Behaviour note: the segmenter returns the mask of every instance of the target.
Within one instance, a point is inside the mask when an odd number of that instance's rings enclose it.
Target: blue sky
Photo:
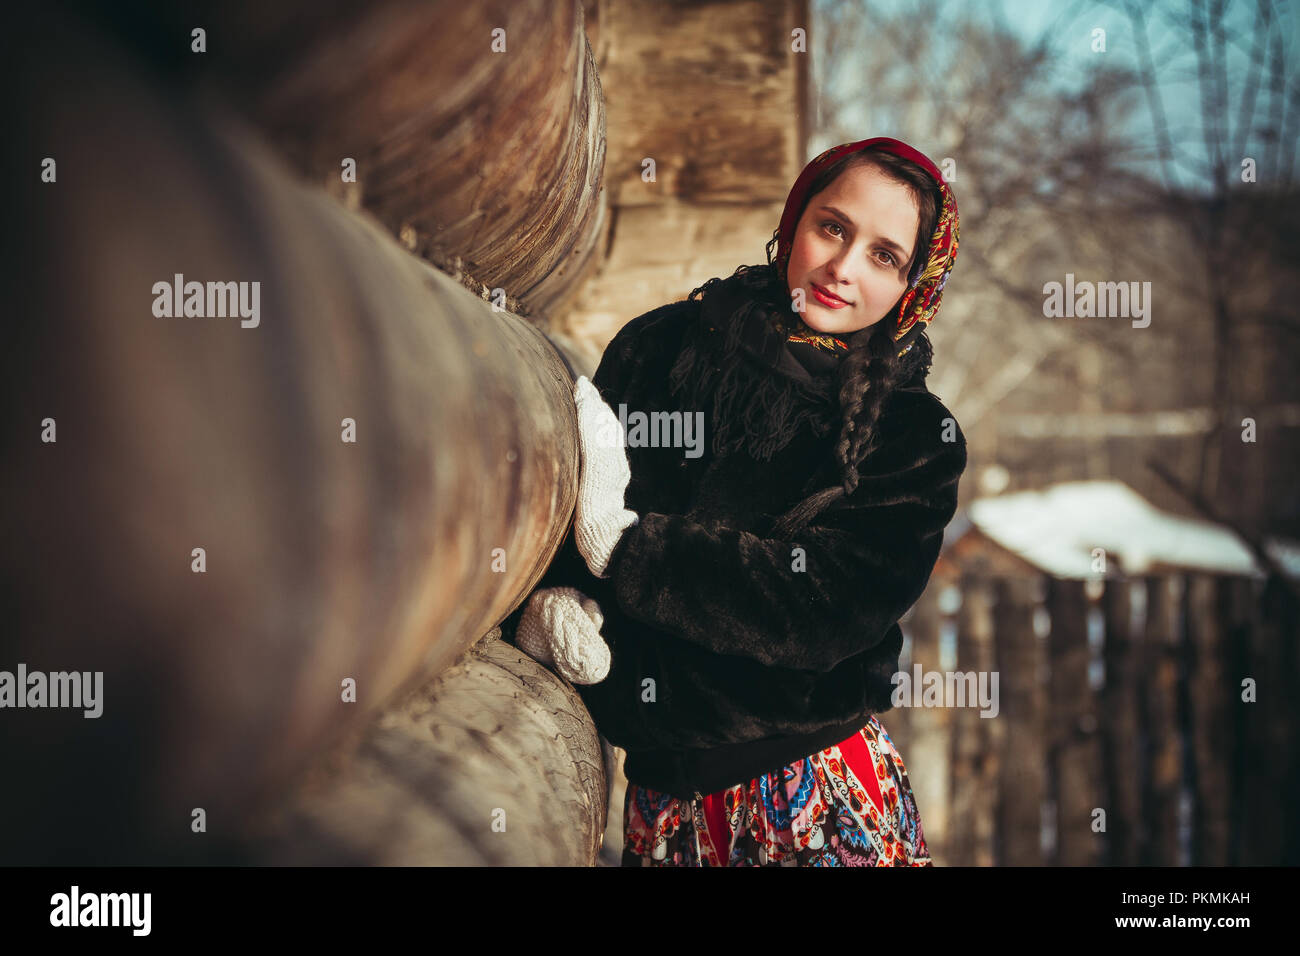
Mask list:
[[[1023,39],[1028,46],[1043,36],[1056,53],[1058,82],[1067,86],[1104,63],[1126,66],[1136,65],[1136,48],[1128,17],[1113,4],[1089,0],[955,0],[950,7],[953,12],[971,10],[976,18],[1000,24]],[[1204,163],[1207,159],[1201,126],[1200,92],[1193,71],[1195,61],[1188,38],[1172,29],[1166,17],[1170,13],[1182,14],[1195,5],[1184,0],[1137,0],[1147,13],[1148,38],[1155,57],[1176,49],[1179,54],[1157,74],[1173,141],[1186,155]],[[1297,82],[1294,64],[1300,49],[1300,0],[1274,0],[1290,66],[1289,82]],[[1236,120],[1250,51],[1228,44],[1228,92],[1231,117]],[[1227,0],[1226,24],[1249,45],[1257,7],[1253,0]],[[1188,188],[1207,188],[1209,184],[1192,169],[1177,167],[1176,182]],[[1135,114],[1136,132],[1145,140],[1152,137],[1150,115],[1144,99]],[[911,7],[907,0],[871,0],[870,8],[903,12]],[[1106,54],[1097,54],[1092,51],[1092,29],[1099,27],[1106,31]],[[1265,144],[1258,139],[1247,138],[1245,154],[1258,158]],[[1262,89],[1256,101],[1256,128],[1260,125],[1266,103]],[[814,0],[814,10],[844,2],[857,3],[862,0]],[[1235,142],[1237,126],[1234,120],[1230,127]],[[1295,155],[1294,141],[1284,155]],[[1147,174],[1159,178],[1154,167]],[[1241,160],[1234,159],[1234,172]]]

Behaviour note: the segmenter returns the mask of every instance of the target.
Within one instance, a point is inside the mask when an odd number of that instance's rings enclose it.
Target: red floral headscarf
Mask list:
[[[784,282],[794,235],[812,180],[827,166],[849,153],[872,147],[891,153],[918,164],[934,179],[940,199],[936,226],[929,243],[928,256],[918,256],[898,311],[899,321],[894,333],[894,340],[898,341],[918,323],[928,324],[938,313],[942,291],[955,261],[959,234],[959,216],[954,194],[933,162],[923,154],[901,141],[885,137],[877,137],[829,148],[806,165],[788,195],[780,223],[776,260],[776,267]]]

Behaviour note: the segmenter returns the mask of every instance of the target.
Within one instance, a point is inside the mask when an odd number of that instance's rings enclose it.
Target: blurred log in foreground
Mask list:
[[[355,740],[315,768],[299,789],[251,832],[249,863],[281,865],[590,865],[600,850],[606,818],[606,773],[600,741],[580,697],[565,681],[501,639],[496,628],[462,660],[387,711]]]
[[[383,230],[300,184],[255,140],[143,79],[127,59],[54,7],[23,25],[23,49],[3,63],[8,89],[25,92],[0,106],[12,142],[29,144],[2,188],[10,192],[1,234],[13,268],[4,275],[6,302],[27,320],[6,327],[4,397],[17,425],[4,433],[3,577],[13,618],[0,643],[0,670],[102,672],[102,715],[88,720],[79,709],[27,708],[3,712],[0,862],[91,864],[218,860],[233,852],[256,809],[273,803],[315,756],[365,727],[385,705],[443,670],[524,598],[559,545],[574,503],[578,461],[570,376],[555,350],[526,322],[499,312],[401,249]],[[572,778],[571,793],[591,793],[588,770],[554,752],[541,758],[549,777]],[[597,799],[562,803],[572,834],[605,822]],[[160,292],[179,277],[207,288],[170,316]],[[504,780],[499,755],[486,748],[472,772]],[[537,690],[540,710],[559,713],[567,697],[552,687]],[[228,310],[208,315],[216,283],[231,283]],[[57,181],[39,182],[42,155],[57,160]],[[409,755],[412,767],[433,774],[438,761]],[[582,855],[588,840],[578,835],[564,850]]]
[[[553,313],[596,264],[607,219],[602,182],[605,163],[605,110],[580,0],[512,0],[508,3],[466,3],[461,0],[373,0],[362,5],[348,0],[205,0],[179,5],[169,0],[133,0],[145,22],[127,30],[95,0],[81,0],[90,15],[106,18],[139,52],[177,78],[223,97],[248,118],[294,169],[352,205],[368,210],[415,252],[479,292],[503,289],[507,308],[527,315]],[[199,24],[207,30],[207,50],[201,55],[188,55],[190,30]],[[345,159],[355,163],[353,182],[343,179]]]

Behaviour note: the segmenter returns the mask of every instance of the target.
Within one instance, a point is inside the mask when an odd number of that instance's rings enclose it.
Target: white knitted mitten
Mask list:
[[[574,395],[578,420],[582,460],[578,499],[575,514],[575,542],[592,573],[599,578],[607,577],[606,566],[614,548],[626,529],[639,521],[638,514],[624,507],[624,493],[631,476],[620,422],[592,382],[583,375],[576,379]]]
[[[576,684],[596,684],[608,675],[611,659],[610,650],[598,630],[604,625],[603,615],[596,601],[570,586],[537,590],[533,593],[518,623],[515,642],[517,647],[543,664],[554,666],[562,676]]]

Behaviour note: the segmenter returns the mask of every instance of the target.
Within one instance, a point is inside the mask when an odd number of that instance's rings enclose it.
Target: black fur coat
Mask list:
[[[610,675],[599,684],[577,687],[603,737],[628,751],[627,778],[660,789],[710,792],[805,756],[848,735],[810,746],[889,707],[902,636],[897,621],[923,592],[939,553],[943,532],[956,510],[958,480],[966,464],[965,438],[947,408],[925,388],[923,371],[889,395],[877,424],[878,446],[861,462],[859,486],[787,541],[766,537],[778,517],[804,497],[837,481],[832,451],[839,430],[804,428],[769,461],[758,462],[743,450],[715,458],[706,439],[701,457],[691,459],[681,447],[636,446],[629,426],[630,481],[624,503],[641,517],[619,540],[603,580],[591,575],[569,535],[538,587],[573,586],[600,602],[612,658]],[[616,414],[676,410],[668,379],[688,325],[699,319],[700,302],[685,299],[645,313],[623,327],[608,346],[592,381]],[[662,756],[672,755],[673,773],[665,771]],[[518,609],[503,630],[510,637]]]

